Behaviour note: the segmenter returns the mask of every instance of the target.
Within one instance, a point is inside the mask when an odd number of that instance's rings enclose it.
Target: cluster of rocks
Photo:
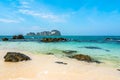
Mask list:
[[[11,38],[14,39],[25,39],[23,35],[15,35]],[[2,41],[8,41],[10,39],[6,38],[2,38]]]
[[[34,35],[41,36],[60,36],[61,34],[61,32],[57,30],[53,30],[51,31],[46,31],[34,33],[34,32],[27,33],[28,36],[36,36]]]
[[[13,39],[24,39],[24,36],[23,35],[19,35],[17,36],[18,35],[13,36],[12,40]]]
[[[44,38],[40,40],[42,41],[40,42],[64,42],[68,40],[64,38]]]
[[[4,56],[5,62],[15,62],[26,61],[31,60],[31,58],[24,54],[17,52],[6,52],[8,53]],[[92,62],[101,63],[101,62],[95,60],[88,55],[80,54],[74,54],[74,55],[71,53],[77,53],[77,51],[69,50],[65,51],[67,52],[64,51],[62,52],[69,55],[67,57],[79,60],[80,61]],[[54,63],[62,64],[66,65],[68,63],[60,62],[62,61],[57,61]],[[52,54],[50,53],[50,55],[54,55]],[[70,55],[71,54],[73,55]]]
[[[4,57],[5,60],[3,61],[8,62],[15,62],[26,61],[31,60],[31,58],[24,54],[17,52],[7,52],[7,53]],[[102,62],[96,61],[89,56],[88,55],[80,54],[75,54],[77,55],[69,56],[69,58],[73,58],[81,61],[92,62],[100,63]],[[72,54],[70,53],[75,53],[78,51],[68,50],[65,52],[64,50],[63,53]],[[61,61],[57,61],[54,63],[66,65],[69,64]],[[117,69],[117,71],[120,71],[120,69]]]
[[[79,60],[82,61],[91,62],[95,61],[88,55],[80,54],[74,54],[72,53],[77,53],[77,51],[73,50],[67,50],[65,51],[66,50],[62,51],[63,53],[68,54],[67,57]]]
[[[75,50],[62,50],[64,51],[60,51],[66,55],[64,56],[70,58],[75,59],[81,61],[90,62],[94,62],[100,64],[98,63],[102,63],[101,62],[94,59],[90,56],[89,55],[81,54],[77,54],[77,51]],[[60,64],[64,64],[64,62],[58,61],[60,62],[54,62]],[[48,55],[54,55],[54,53],[45,53]],[[66,64],[67,63],[65,63],[65,64]]]

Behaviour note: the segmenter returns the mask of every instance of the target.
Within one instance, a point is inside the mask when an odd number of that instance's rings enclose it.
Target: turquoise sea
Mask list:
[[[73,54],[85,54],[89,55],[95,59],[104,63],[104,64],[119,68],[120,68],[120,36],[52,36],[51,37],[55,38],[56,37],[61,37],[66,38],[70,41],[64,42],[55,42],[45,43],[40,41],[40,39],[44,38],[45,36],[25,36],[25,40],[18,40],[2,41],[1,39],[5,37],[10,38],[11,40],[12,36],[0,36],[0,46],[0,50],[19,50],[26,51],[30,52],[34,54],[38,54],[55,53],[53,54],[60,57],[64,57],[65,54],[61,51],[68,50],[73,50],[78,52]],[[107,38],[112,38],[109,40],[104,40]],[[46,37],[50,37],[50,36],[46,36]]]

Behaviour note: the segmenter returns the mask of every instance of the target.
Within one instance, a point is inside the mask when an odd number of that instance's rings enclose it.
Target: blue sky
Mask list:
[[[0,29],[0,35],[7,35],[12,34],[10,35],[17,34],[24,34],[28,32],[40,32],[46,30],[48,30],[57,29],[61,31],[63,35],[120,35],[120,0],[0,0]]]

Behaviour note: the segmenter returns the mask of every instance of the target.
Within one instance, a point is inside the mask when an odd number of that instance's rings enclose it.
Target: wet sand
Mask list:
[[[78,61],[74,59],[66,58],[62,58],[56,57],[53,55],[45,55],[39,54],[41,55],[36,54],[32,54],[27,52],[17,51],[15,52],[20,52],[24,53],[32,58],[32,60],[31,61],[15,62],[17,63],[4,62],[4,60],[3,58],[6,53],[11,50],[5,50],[7,51],[0,50],[0,80],[120,80],[120,71],[118,71],[114,68],[110,67],[106,67],[102,65],[94,63],[85,63],[87,62]],[[55,63],[56,61],[60,61],[66,63],[67,63],[67,65]]]

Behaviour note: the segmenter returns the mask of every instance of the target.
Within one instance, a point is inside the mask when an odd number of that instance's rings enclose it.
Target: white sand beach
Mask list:
[[[120,80],[120,71],[117,71],[115,68],[107,67],[94,63],[89,63],[75,60],[75,59],[64,58],[60,58],[56,57],[53,55],[45,55],[39,54],[41,55],[36,54],[32,54],[27,52],[17,51],[20,52],[24,53],[29,56],[30,56],[32,60],[28,61],[18,62],[13,63],[9,62],[4,62],[4,58],[3,58],[6,53],[11,50],[0,50],[0,80]],[[61,61],[67,63],[67,65],[55,63],[57,61]]]

